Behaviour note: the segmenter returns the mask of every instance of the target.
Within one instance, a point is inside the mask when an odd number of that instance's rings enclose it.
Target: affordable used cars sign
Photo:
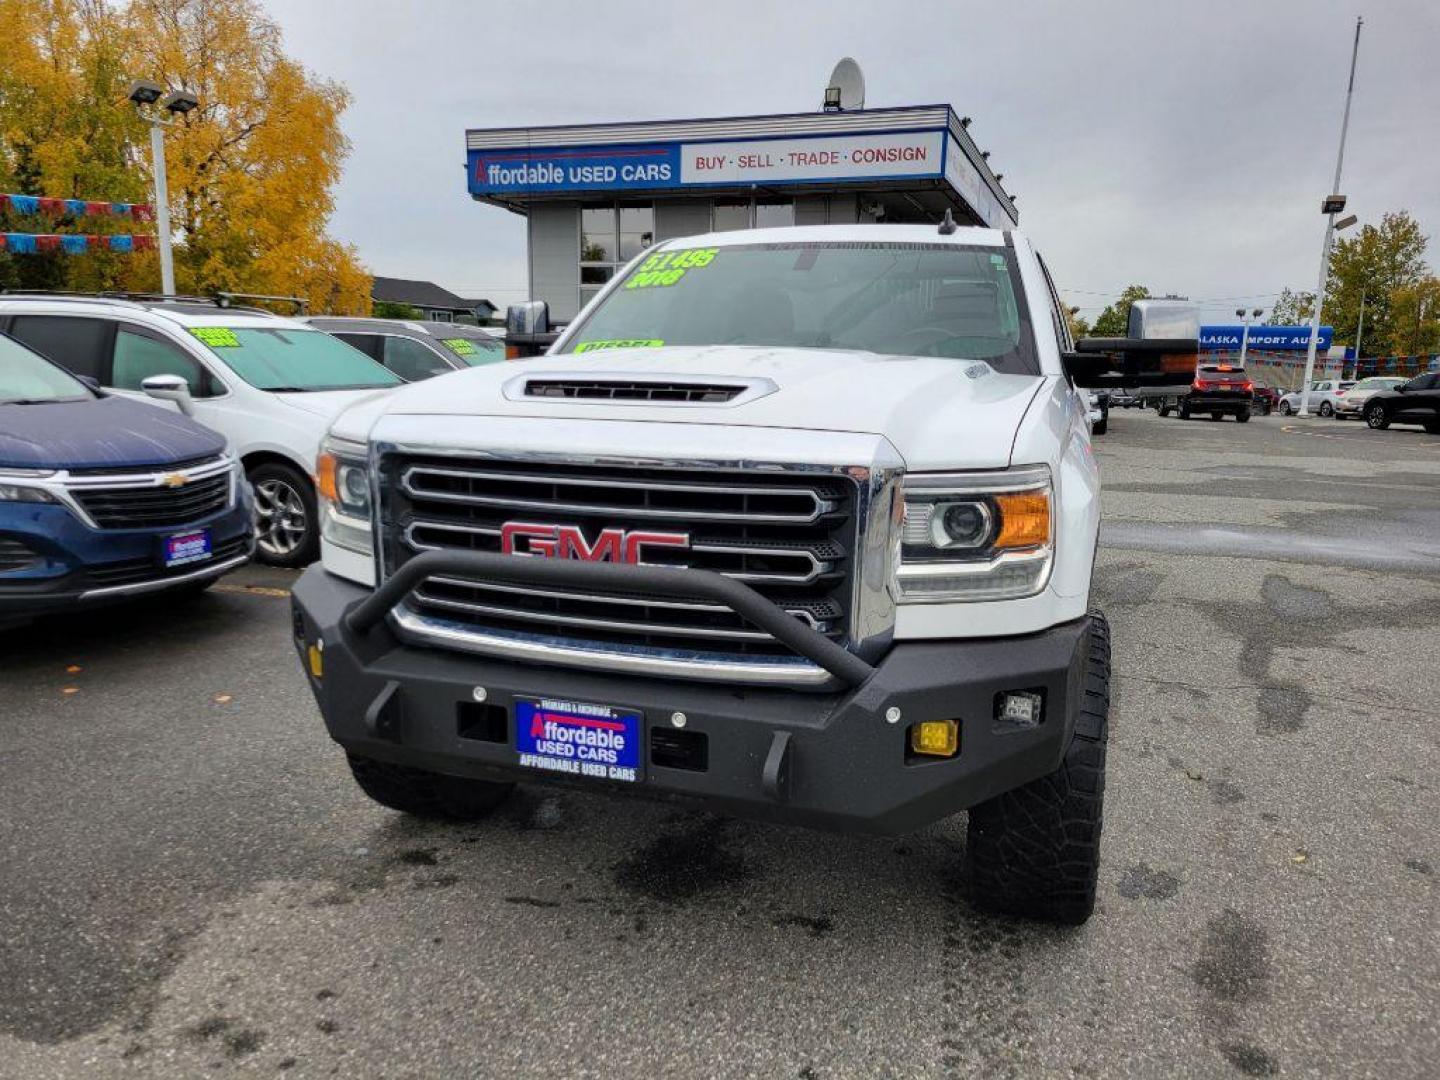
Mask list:
[[[478,149],[469,151],[469,188],[472,195],[523,194],[572,191],[663,189],[744,183],[776,183],[892,177],[938,177],[943,175],[944,133],[939,130],[846,136],[739,140],[697,143],[666,143],[554,148]]]

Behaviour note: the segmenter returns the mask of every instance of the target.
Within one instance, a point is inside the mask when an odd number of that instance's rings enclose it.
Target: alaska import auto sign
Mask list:
[[[528,194],[555,192],[690,188],[717,185],[794,183],[892,178],[938,178],[944,175],[944,131],[909,132],[696,142],[545,148],[472,149],[468,153],[469,191],[473,195]]]
[[[1260,325],[1249,327],[1248,348],[1264,350],[1305,350],[1309,346],[1310,326],[1272,326]],[[1200,328],[1199,345],[1202,350],[1240,350],[1244,328],[1238,325],[1205,325]],[[1334,329],[1328,325],[1319,328],[1317,351],[1323,353],[1330,348]]]

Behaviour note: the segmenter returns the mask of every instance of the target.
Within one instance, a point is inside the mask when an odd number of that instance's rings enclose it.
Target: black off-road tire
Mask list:
[[[1424,428],[1427,433],[1434,434],[1440,434],[1440,418],[1437,418],[1425,421]]]
[[[1105,435],[1108,430],[1108,414],[1105,418],[1095,423],[1092,429],[1092,434],[1096,436]]]
[[[473,821],[486,817],[513,791],[515,784],[474,780],[450,776],[347,754],[347,759],[355,781],[369,797],[388,808],[423,818],[459,821]]]
[[[1243,411],[1236,414],[1236,418],[1237,422],[1244,423],[1248,422],[1251,417],[1251,413],[1248,411]]]
[[[1068,925],[1082,925],[1093,913],[1097,887],[1108,732],[1110,637],[1104,614],[1093,611],[1082,699],[1072,739],[1059,770],[970,809],[967,844],[967,878],[971,901],[982,910]]]

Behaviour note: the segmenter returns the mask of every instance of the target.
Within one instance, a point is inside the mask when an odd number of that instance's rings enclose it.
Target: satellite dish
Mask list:
[[[840,60],[833,69],[825,94],[824,107],[827,111],[846,111],[863,109],[865,102],[865,82],[863,74],[858,64],[853,58],[845,57]]]

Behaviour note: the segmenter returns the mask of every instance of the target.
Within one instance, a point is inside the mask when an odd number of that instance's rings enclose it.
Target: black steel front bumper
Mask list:
[[[1089,618],[1021,637],[898,644],[873,667],[829,653],[834,644],[780,612],[779,630],[804,632],[797,649],[834,673],[832,688],[819,692],[647,678],[532,664],[406,644],[396,637],[384,615],[424,573],[453,572],[456,558],[494,569],[497,556],[439,552],[414,560],[373,593],[311,566],[293,588],[295,642],[330,735],[350,753],[476,779],[566,784],[692,800],[719,811],[842,830],[896,833],[913,830],[1056,770],[1069,740],[1081,694]],[[643,713],[645,730],[643,777],[634,783],[574,779],[519,766],[514,739],[514,702],[539,697],[617,706]],[[951,759],[918,757],[910,753],[908,731],[915,722],[940,719],[960,721],[960,753]],[[997,722],[999,696],[1018,689],[1042,695],[1043,720],[1030,728]],[[511,559],[528,564],[523,575],[626,574],[640,568]],[[708,574],[748,618],[770,620],[735,588],[768,604],[745,586]],[[705,594],[699,571],[666,571],[688,595]],[[309,674],[308,649],[322,642],[323,675]],[[684,713],[684,728],[674,726],[675,713]],[[677,758],[677,741],[690,749]]]

